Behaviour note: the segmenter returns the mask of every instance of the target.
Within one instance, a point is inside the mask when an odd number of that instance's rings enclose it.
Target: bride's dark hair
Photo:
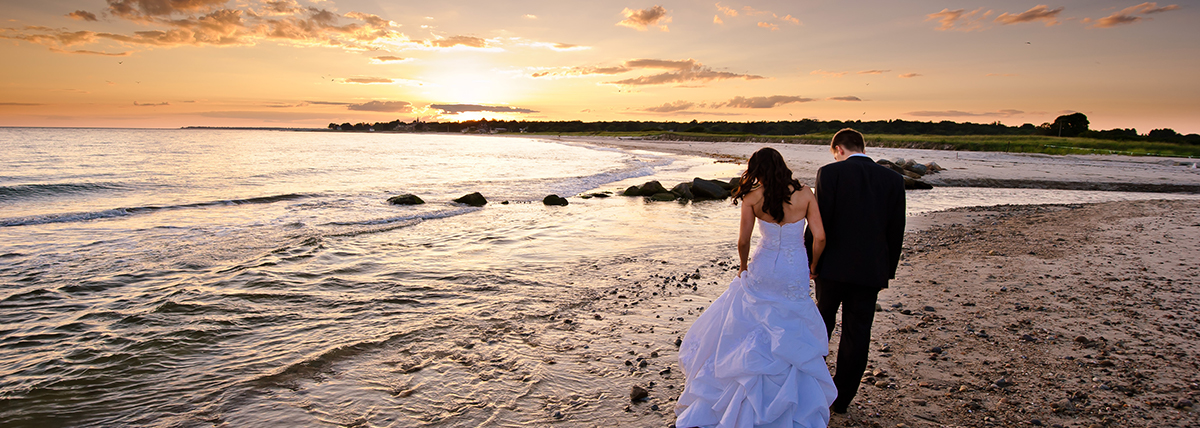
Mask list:
[[[748,162],[746,171],[742,174],[740,183],[733,193],[734,205],[756,187],[761,185],[764,190],[764,198],[763,211],[770,215],[776,221],[782,221],[784,215],[783,208],[784,203],[790,203],[791,194],[795,191],[800,190],[802,186],[800,182],[792,177],[792,172],[788,167],[781,154],[773,148],[765,147],[753,153]]]

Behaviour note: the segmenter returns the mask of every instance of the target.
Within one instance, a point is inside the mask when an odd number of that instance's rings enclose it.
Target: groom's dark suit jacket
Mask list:
[[[866,156],[852,156],[845,160],[825,165],[817,171],[815,190],[826,238],[826,246],[815,271],[820,278],[878,288],[887,288],[887,280],[894,279],[900,256],[905,224],[905,192],[903,179],[897,172],[877,164]]]

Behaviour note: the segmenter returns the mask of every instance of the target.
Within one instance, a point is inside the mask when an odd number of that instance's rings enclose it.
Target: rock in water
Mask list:
[[[670,192],[664,192],[666,191],[660,193],[656,193],[651,196],[651,200],[656,201],[672,201],[677,198],[675,194]]]
[[[625,196],[641,196],[640,193],[640,189],[636,186],[629,186],[622,194]]]
[[[409,194],[405,194],[403,195],[395,196],[388,199],[387,200],[389,203],[399,205],[416,205],[425,203],[422,199],[415,195]]]
[[[925,165],[916,163],[905,168],[909,170],[921,175],[924,175],[928,173],[928,167]]]
[[[637,385],[631,386],[630,397],[631,402],[637,402],[642,401],[648,398],[648,391],[644,388]]]
[[[650,181],[640,186],[639,194],[643,196],[651,196],[658,193],[664,193],[669,192],[662,185],[659,181]]]
[[[475,192],[453,200],[456,202],[466,204],[475,207],[480,207],[487,204],[487,200],[478,192]]]
[[[695,198],[691,190],[691,183],[679,183],[671,189],[671,192],[680,198],[688,200]]]
[[[738,188],[740,186],[741,182],[741,177],[734,177],[729,180],[730,189],[731,191]]]
[[[699,178],[695,178],[693,181],[691,186],[692,192],[696,199],[724,199],[730,197],[730,192],[724,189],[720,186],[710,181]]]
[[[557,195],[552,194],[547,196],[543,200],[544,205],[551,206],[565,206],[570,203],[564,198],[560,197]]]

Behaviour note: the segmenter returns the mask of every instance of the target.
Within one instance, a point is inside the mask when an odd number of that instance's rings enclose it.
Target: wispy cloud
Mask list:
[[[818,69],[811,72],[810,71],[810,75],[820,75],[826,77],[842,77],[849,73],[845,71],[837,72],[827,71]]]
[[[430,104],[429,108],[437,109],[447,114],[457,114],[469,112],[485,112],[508,113],[537,113],[537,111],[529,109],[506,106],[494,106],[471,104]]]
[[[1045,5],[1038,5],[1026,11],[1018,14],[1004,13],[1000,15],[993,21],[1002,25],[1007,25],[1030,22],[1044,21],[1046,26],[1052,26],[1062,23],[1058,20],[1058,16],[1065,8],[1061,7],[1054,9],[1050,9]]]
[[[853,96],[841,96],[837,97],[831,97],[827,98],[827,100],[838,101],[850,101],[855,102],[862,101],[859,97]]]
[[[672,113],[685,111],[697,105],[695,103],[681,100],[679,101],[664,103],[662,106],[650,107],[643,109],[643,111],[661,113]]]
[[[901,78],[913,78],[922,76],[921,74],[915,73],[905,73],[907,74],[902,74],[897,77]]]
[[[615,75],[643,69],[652,69],[667,70],[666,72],[607,82],[603,82],[609,84],[634,86],[670,84],[683,84],[691,82],[707,82],[717,80],[734,79],[757,80],[765,77],[754,75],[713,70],[693,59],[681,60],[641,59],[625,61],[622,65],[607,67],[575,67],[563,70],[556,70],[535,72],[531,76],[535,78],[548,77],[575,77],[591,75]]]
[[[77,10],[74,12],[65,15],[74,19],[84,21],[90,21],[94,22],[98,21],[96,15],[90,12],[85,11],[81,10]]]
[[[641,31],[646,31],[650,26],[654,26],[664,32],[669,31],[667,24],[671,22],[671,18],[667,16],[667,11],[663,6],[656,5],[650,8],[638,10],[634,9],[624,8],[622,13],[626,18],[615,25],[632,28]]]
[[[347,105],[348,110],[357,111],[381,112],[400,113],[408,113],[412,112],[412,107],[411,103],[404,101],[376,101],[378,100],[364,103]]]
[[[802,103],[816,101],[815,99],[796,96],[791,96],[775,95],[777,96],[753,97],[749,97],[737,96],[724,103],[716,103],[714,107],[748,108],[772,108],[781,105],[793,103]]]
[[[135,101],[133,104],[134,106],[145,107],[150,107],[167,106],[171,105],[167,102],[153,103],[140,103]]]
[[[372,77],[355,77],[351,78],[342,79],[344,83],[358,84],[388,84],[393,83],[393,79],[388,78]]]
[[[1010,117],[1024,114],[1025,112],[1019,110],[1009,109],[1006,109],[993,112],[982,112],[978,113],[953,110],[939,111],[916,111],[906,113],[907,115],[921,117]]]
[[[1154,2],[1146,2],[1141,4],[1127,8],[1106,17],[1097,19],[1086,18],[1081,22],[1086,23],[1092,23],[1091,28],[1109,28],[1124,24],[1130,24],[1149,19],[1143,16],[1135,16],[1138,15],[1146,15],[1180,9],[1178,5],[1171,5],[1160,7]]]
[[[962,31],[966,32],[982,30],[984,28],[983,21],[992,15],[994,12],[990,10],[985,11],[981,8],[968,12],[963,9],[951,10],[947,8],[939,12],[927,15],[926,21],[935,20],[942,24],[936,29],[942,31]]]
[[[740,10],[732,7],[725,6],[718,2],[715,5],[718,13],[714,15],[713,22],[716,24],[724,24],[725,22],[722,15],[727,18],[752,17],[756,19],[769,16],[766,21],[757,21],[756,26],[770,30],[775,31],[779,29],[781,25],[801,25],[801,21],[797,18],[789,14],[782,15],[769,11],[756,9],[750,6],[744,6]]]
[[[891,72],[890,68],[889,70],[866,70],[857,72],[857,74],[864,75],[877,75],[886,73]]]
[[[377,64],[392,63],[409,61],[411,58],[400,57],[398,56],[387,55],[383,56],[372,57],[372,63]]]

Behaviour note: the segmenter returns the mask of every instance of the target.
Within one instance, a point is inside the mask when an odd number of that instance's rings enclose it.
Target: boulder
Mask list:
[[[640,189],[636,186],[629,186],[622,194],[626,196],[641,196],[640,193]]]
[[[905,169],[901,170],[901,174],[914,179],[919,179],[922,177],[921,175],[909,170]]]
[[[731,190],[735,189],[739,187],[741,183],[741,177],[734,177],[729,180],[729,183],[731,187]]]
[[[560,197],[557,195],[552,194],[547,196],[543,200],[544,205],[551,206],[565,206],[570,203],[564,198]]]
[[[668,192],[666,188],[664,188],[660,182],[656,181],[652,181],[645,183],[639,187],[639,194],[643,196],[651,196],[658,193],[663,193]]]
[[[722,181],[724,180],[712,179],[714,180],[707,180],[717,185],[726,190],[730,190],[730,191],[736,187],[736,185],[730,182]]]
[[[906,167],[907,170],[914,172],[921,175],[924,175],[928,173],[928,167],[925,165],[917,163],[913,163],[915,164]]]
[[[688,200],[694,199],[694,196],[691,190],[692,183],[679,183],[669,191],[674,194],[680,198]]]
[[[651,195],[650,199],[654,201],[672,201],[678,198],[674,193],[668,192],[662,192]]]
[[[935,162],[931,161],[930,163],[926,165],[929,172],[932,173],[940,172],[946,170]]]
[[[921,180],[912,178],[907,176],[904,176],[905,189],[912,190],[928,190],[934,187],[928,183]]]
[[[387,202],[398,205],[416,205],[425,203],[422,199],[415,195],[409,194],[403,194],[405,195],[394,196],[387,199]]]
[[[724,199],[730,197],[730,192],[711,181],[698,178],[694,178],[691,188],[692,192],[696,199]]]
[[[454,202],[466,204],[475,207],[480,207],[487,204],[487,200],[478,192],[472,193],[453,200]]]

